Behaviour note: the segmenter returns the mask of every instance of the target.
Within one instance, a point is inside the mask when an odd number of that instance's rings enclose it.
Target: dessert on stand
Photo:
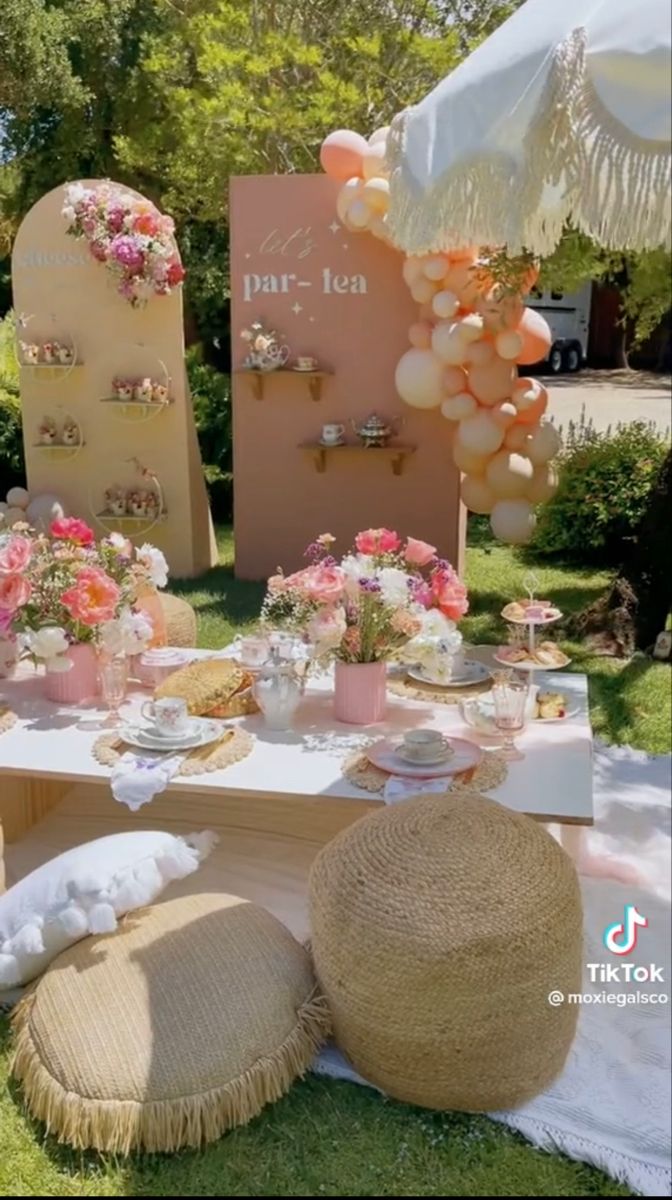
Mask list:
[[[504,666],[526,671],[563,669],[570,663],[570,659],[555,642],[544,636],[545,629],[562,618],[563,612],[549,600],[537,598],[535,594],[539,580],[530,573],[523,581],[529,597],[509,602],[500,613],[511,628],[510,645],[499,647],[495,656],[496,661]]]

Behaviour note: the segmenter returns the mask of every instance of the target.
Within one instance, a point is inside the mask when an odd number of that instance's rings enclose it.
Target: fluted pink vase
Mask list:
[[[347,724],[366,725],[377,723],[383,720],[386,706],[386,662],[362,663],[348,664],[337,660],[335,666],[334,708],[336,719]]]
[[[67,654],[73,665],[69,671],[56,673],[46,671],[45,676],[45,697],[54,703],[76,705],[96,696],[99,691],[98,664],[95,648],[89,643],[72,645]]]

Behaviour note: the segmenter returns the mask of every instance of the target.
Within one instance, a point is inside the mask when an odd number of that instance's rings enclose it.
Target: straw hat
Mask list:
[[[359,1073],[399,1100],[435,1108],[491,1111],[517,1106],[546,1088],[562,1069],[574,1036],[578,1006],[552,1007],[547,997],[554,988],[566,993],[581,991],[582,917],[578,880],[571,860],[542,826],[474,792],[422,797],[379,810],[346,829],[322,850],[312,866],[310,885],[312,948],[317,974],[331,1008],[337,1041]]]
[[[330,1030],[326,1003],[317,994],[309,957],[284,926],[267,911],[234,896],[203,894],[166,901],[129,919],[124,928],[109,938],[89,938],[60,955],[17,1009],[13,1074],[21,1081],[28,1108],[57,1138],[79,1149],[92,1148],[126,1154],[133,1150],[172,1151],[217,1139],[229,1128],[249,1122],[268,1103],[278,1099],[307,1068]]]

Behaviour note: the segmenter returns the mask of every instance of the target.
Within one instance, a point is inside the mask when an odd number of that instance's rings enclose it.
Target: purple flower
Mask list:
[[[125,211],[123,207],[119,206],[113,206],[108,211],[106,217],[106,221],[108,229],[111,233],[118,233],[124,228]]]
[[[361,590],[367,593],[374,594],[380,593],[381,589],[380,583],[376,579],[360,578],[359,582],[359,586]]]
[[[110,248],[112,257],[118,262],[131,271],[140,271],[144,264],[144,254],[135,237],[128,235],[119,234],[113,240]]]

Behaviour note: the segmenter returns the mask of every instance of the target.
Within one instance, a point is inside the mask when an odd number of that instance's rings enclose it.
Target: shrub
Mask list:
[[[560,481],[557,493],[540,511],[533,549],[540,554],[561,556],[575,561],[603,565],[619,565],[641,519],[667,449],[667,440],[651,423],[633,422],[600,433],[583,421],[578,425],[570,425],[559,463]]]
[[[200,347],[193,347],[187,353],[187,369],[205,477],[214,519],[221,521],[230,521],[232,516],[233,499],[231,397],[230,378],[203,362]]]
[[[17,484],[23,484],[25,480],[20,402],[19,398],[18,367],[14,350],[15,330],[13,313],[9,312],[0,323],[0,499],[4,500],[7,489]]]

